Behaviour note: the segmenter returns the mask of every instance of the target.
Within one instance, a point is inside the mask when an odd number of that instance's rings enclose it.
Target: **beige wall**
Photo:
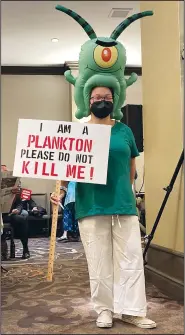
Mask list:
[[[152,9],[155,15],[141,21],[142,53],[142,77],[144,120],[145,156],[145,179],[147,231],[150,231],[162,202],[165,194],[163,187],[168,185],[173,173],[183,148],[182,111],[181,73],[180,54],[179,4],[178,1],[143,1],[141,4],[141,11]],[[153,242],[158,245],[180,252],[184,252],[184,241],[183,237],[184,223],[184,212],[183,183],[184,177],[181,173],[178,178],[167,204],[155,235]]]
[[[131,86],[127,89],[127,94],[125,104],[142,104],[142,78],[143,77],[139,76],[137,81]],[[141,153],[136,162],[138,175],[138,178],[136,182],[136,187],[137,191],[139,191],[143,182],[144,164],[144,153]],[[72,118],[73,122],[78,122],[80,121],[75,118],[76,106],[73,96],[74,98],[74,86],[71,85],[71,89],[72,109]],[[73,74],[75,77],[79,74],[77,70],[73,70]],[[87,122],[89,118],[84,118],[79,122]],[[142,191],[144,191],[144,186],[143,184]]]
[[[71,121],[71,108],[69,94],[69,85],[65,80],[64,76],[40,75],[1,75],[1,111],[2,115],[1,118],[2,122],[1,129],[2,146],[1,159],[2,164],[6,164],[10,170],[13,168],[15,148],[16,144],[17,128],[19,118],[28,118],[37,119]],[[54,187],[55,182],[51,181],[25,178],[22,178],[22,185],[33,190],[34,193],[49,193]]]

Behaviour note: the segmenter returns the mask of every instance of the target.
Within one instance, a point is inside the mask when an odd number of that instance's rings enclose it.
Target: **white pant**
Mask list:
[[[88,265],[90,279],[91,293],[92,301],[95,309],[98,314],[103,310],[108,309],[117,314],[124,314],[136,316],[146,316],[146,305],[145,284],[140,230],[137,216],[95,216],[85,218],[79,221],[79,225],[82,243],[84,247]]]

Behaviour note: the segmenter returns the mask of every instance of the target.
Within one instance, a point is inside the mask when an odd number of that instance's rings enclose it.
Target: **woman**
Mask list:
[[[74,242],[79,241],[79,236],[78,221],[75,217],[75,189],[76,183],[74,182],[70,182],[68,186],[67,193],[65,199],[64,206],[62,230],[64,231],[62,236],[58,238],[57,242],[65,242],[72,241]]]
[[[39,211],[37,205],[31,197],[29,200],[25,200],[21,198],[21,195],[22,189],[20,184],[18,187],[13,188],[12,193],[16,194],[14,199],[9,213],[3,213],[3,219],[4,223],[11,223],[12,227],[13,227],[14,235],[19,237],[21,241],[23,248],[22,259],[29,259],[30,257],[30,253],[28,245],[29,231],[29,226],[28,219],[29,213],[35,213],[35,214]],[[16,257],[15,256],[15,250],[12,254],[12,258]]]
[[[109,158],[107,180],[107,185],[97,185],[93,184],[77,183],[76,192],[76,218],[78,219],[81,238],[85,251],[87,259],[90,279],[91,295],[95,310],[99,314],[96,323],[98,327],[112,327],[113,321],[113,313],[122,314],[122,320],[142,328],[152,328],[156,327],[156,323],[146,318],[146,300],[144,274],[140,232],[135,200],[132,188],[136,170],[135,165],[135,158],[139,155],[131,129],[124,124],[112,120],[110,116],[113,109],[113,94],[112,90],[106,87],[95,87],[91,93],[90,103],[91,119],[89,123],[97,124],[112,125],[109,154]],[[59,200],[53,192],[50,200],[56,205],[65,194],[68,183],[63,181],[61,184],[61,194]]]

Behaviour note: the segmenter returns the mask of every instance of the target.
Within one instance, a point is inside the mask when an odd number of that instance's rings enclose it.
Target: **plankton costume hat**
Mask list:
[[[137,79],[137,74],[133,72],[128,79],[125,78],[124,73],[126,65],[126,52],[125,48],[117,39],[120,35],[130,24],[139,19],[144,17],[153,15],[153,11],[147,11],[132,15],[119,24],[111,34],[110,37],[98,37],[92,27],[79,15],[73,11],[57,4],[56,9],[65,13],[71,17],[79,23],[89,37],[89,40],[82,45],[79,57],[79,74],[77,78],[72,75],[70,70],[65,72],[65,76],[68,82],[74,85],[74,98],[77,108],[75,116],[79,119],[89,116],[90,113],[89,108],[89,103],[91,91],[95,87],[102,86],[112,88],[114,93],[112,118],[117,120],[121,120],[123,116],[121,110],[125,100],[127,87],[133,84]]]

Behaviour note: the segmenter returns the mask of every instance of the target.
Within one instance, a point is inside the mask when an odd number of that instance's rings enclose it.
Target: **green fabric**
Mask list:
[[[121,122],[116,122],[116,124],[112,127],[111,134],[109,156],[107,180],[107,185],[102,185],[82,183],[77,183],[76,188],[76,195],[75,199],[76,203],[76,218],[79,219],[90,216],[103,215],[137,215],[136,204],[130,180],[130,164],[131,158],[135,158],[139,155],[133,134],[130,128]]]

